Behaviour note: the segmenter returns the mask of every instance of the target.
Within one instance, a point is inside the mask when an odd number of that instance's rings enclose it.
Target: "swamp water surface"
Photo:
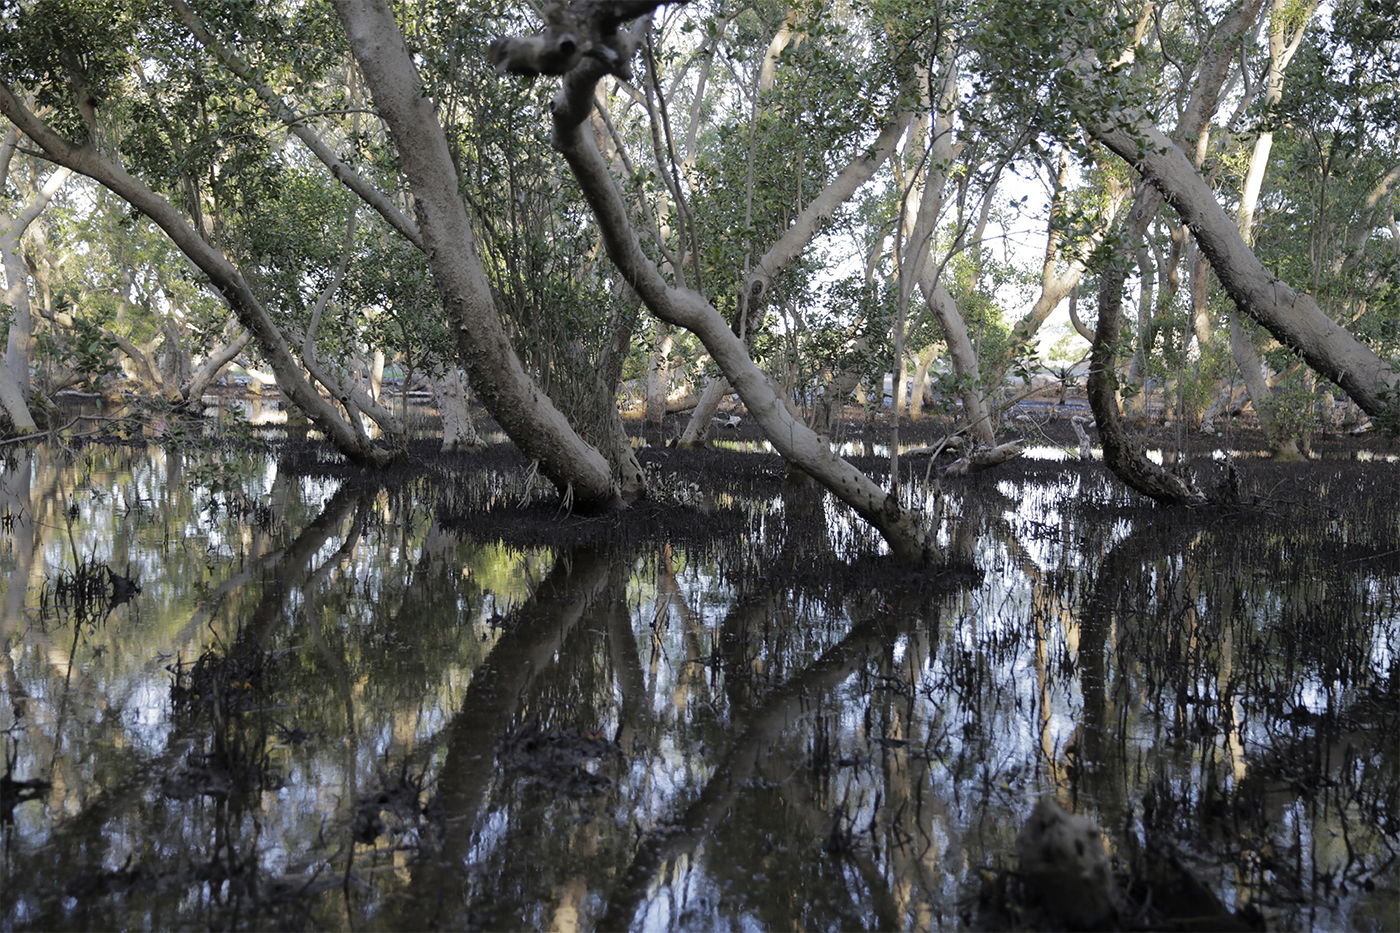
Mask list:
[[[0,475],[4,780],[0,780],[0,928],[32,928],[943,929],[1053,926],[1017,874],[1016,836],[1042,796],[1100,823],[1119,883],[1119,928],[1390,929],[1400,920],[1400,466],[1321,463],[1247,470],[1243,505],[1179,514],[1134,506],[1098,465],[1030,461],[945,484],[938,506],[942,542],[973,571],[922,576],[886,567],[871,533],[815,490],[783,486],[778,460],[753,454],[645,452],[667,505],[644,504],[630,521],[566,519],[519,487],[526,470],[508,451],[448,460],[421,453],[420,468],[371,487],[307,445],[264,454],[97,445],[10,452]]]

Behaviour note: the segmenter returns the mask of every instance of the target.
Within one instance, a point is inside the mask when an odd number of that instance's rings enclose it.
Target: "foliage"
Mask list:
[[[893,367],[898,275],[890,256],[921,178],[945,179],[932,263],[958,305],[984,368],[1016,359],[1026,373],[1035,367],[1035,341],[1012,328],[1021,303],[1039,286],[1038,250],[1003,254],[995,237],[1054,229],[1056,274],[1090,258],[1107,216],[1137,175],[1086,139],[1085,118],[1132,107],[1171,129],[1192,89],[1222,5],[1160,3],[1136,45],[1137,10],[1099,0],[941,0],[727,4],[700,0],[660,11],[631,85],[608,83],[597,132],[653,256],[675,283],[698,288],[738,326],[742,282],[818,193],[900,111],[919,117],[897,154],[855,200],[825,219],[824,236],[775,280],[743,326],[755,355],[805,397],[833,373],[854,369],[872,376]],[[97,146],[178,208],[194,229],[240,268],[298,349],[312,310],[345,261],[346,275],[314,335],[319,356],[351,371],[379,351],[408,371],[439,367],[458,351],[422,254],[313,159],[249,87],[192,37],[167,5],[145,0],[0,0],[0,78],[69,138]],[[495,37],[532,31],[533,17],[497,0],[412,0],[394,8],[446,130],[497,307],[524,363],[572,422],[597,440],[615,381],[643,373],[648,349],[635,300],[602,256],[593,219],[543,129],[553,83],[500,80],[484,66],[483,49]],[[1400,47],[1386,0],[1331,5],[1306,32],[1282,101],[1268,108],[1237,80],[1212,128],[1205,174],[1226,201],[1235,195],[1256,134],[1271,130],[1276,141],[1254,231],[1258,254],[1279,277],[1313,294],[1334,318],[1382,354],[1400,358],[1400,264],[1388,223],[1400,130]],[[44,358],[99,380],[112,371],[112,336],[154,348],[169,329],[198,354],[227,338],[228,312],[171,244],[124,203],[75,178],[29,235]],[[412,203],[395,150],[374,115],[329,4],[197,1],[204,22],[347,163],[403,208]],[[1220,341],[1196,329],[1223,328],[1229,310],[1213,292],[1200,310],[1182,290],[1161,284],[1154,308],[1137,322],[1149,378],[1177,380],[1184,399],[1202,405],[1225,375]],[[926,100],[950,68],[959,75],[944,113],[956,154],[949,165],[932,164]],[[1164,275],[1190,263],[1181,232],[1164,219],[1148,235]],[[901,338],[908,354],[938,346],[945,335],[916,300]],[[16,159],[0,207],[13,217],[39,168]],[[693,337],[678,334],[671,359],[698,373],[705,354]],[[1256,40],[1241,53],[1253,81],[1268,53]],[[944,361],[933,366],[940,391],[959,390]],[[977,227],[980,199],[994,198],[991,231]],[[55,302],[74,308],[71,326],[55,313]],[[1272,350],[1275,370],[1295,361]]]
[[[105,380],[121,373],[114,359],[115,344],[104,332],[97,314],[78,312],[72,315],[73,326],[63,338],[41,341],[40,358],[49,360],[81,376],[88,391],[100,391]]]

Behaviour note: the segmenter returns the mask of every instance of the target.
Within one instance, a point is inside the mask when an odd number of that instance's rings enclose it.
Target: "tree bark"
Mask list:
[[[646,419],[648,424],[658,428],[662,426],[666,412],[667,390],[669,379],[669,355],[673,340],[673,336],[668,325],[658,321],[653,350],[649,357],[645,391],[646,397]]]
[[[240,328],[238,335],[209,354],[203,362],[193,370],[188,381],[181,386],[181,396],[186,406],[198,403],[204,391],[218,376],[219,372],[241,353],[251,339],[251,334],[245,329]]]
[[[713,306],[694,290],[669,288],[652,261],[644,254],[629,220],[627,207],[590,135],[582,130],[592,106],[596,83],[611,70],[602,60],[586,57],[564,76],[563,87],[553,102],[553,143],[567,159],[600,225],[607,253],[651,312],[667,323],[687,328],[702,341],[775,448],[791,464],[805,471],[858,513],[882,534],[896,558],[908,563],[941,562],[942,554],[917,518],[861,472],[834,454],[823,440],[789,412],[779,390],[748,355],[745,344]],[[598,7],[592,4],[576,3],[575,7]]]
[[[1097,426],[1105,463],[1113,473],[1132,489],[1157,501],[1171,504],[1200,502],[1204,499],[1191,485],[1147,458],[1139,443],[1128,435],[1118,410],[1117,393],[1116,350],[1121,340],[1122,295],[1127,273],[1125,250],[1119,250],[1110,266],[1102,272],[1100,281],[1098,322],[1090,360],[1087,393]],[[1130,211],[1124,241],[1128,245],[1139,242],[1162,201],[1155,191],[1141,190]]]
[[[79,146],[65,139],[41,121],[15,97],[8,86],[0,82],[0,111],[44,151],[46,157],[102,184],[155,222],[181,251],[204,272],[254,338],[277,377],[279,388],[318,425],[335,447],[356,464],[381,467],[394,458],[392,453],[356,434],[346,420],[306,382],[283,334],[242,275],[226,256],[201,237],[168,201],[90,145]]]
[[[484,446],[471,417],[467,403],[465,383],[455,363],[445,363],[442,376],[432,376],[431,379],[443,424],[442,452],[478,449]]]
[[[1194,234],[1223,287],[1239,309],[1260,323],[1278,340],[1300,355],[1312,368],[1344,390],[1367,413],[1379,419],[1398,417],[1395,394],[1400,388],[1400,375],[1372,350],[1330,319],[1311,296],[1298,292],[1270,274],[1243,239],[1237,227],[1185,154],[1152,123],[1133,114],[1119,113],[1113,119],[1093,121],[1088,127],[1091,134],[1135,167],[1164,197]]]
[[[1092,351],[1088,393],[1099,430],[1106,465],[1130,487],[1161,502],[1195,504],[1204,500],[1193,486],[1147,459],[1141,448],[1126,435],[1116,401],[1117,380],[1115,356],[1121,333],[1122,290],[1131,254],[1136,249],[1163,200],[1172,204],[1193,232],[1220,280],[1242,308],[1241,298],[1236,296],[1241,277],[1238,263],[1247,259],[1263,270],[1186,154],[1144,117],[1120,110],[1104,115],[1101,110],[1086,121],[1089,133],[1136,167],[1151,187],[1139,185],[1122,244],[1101,277],[1098,327]],[[1256,20],[1264,0],[1245,0],[1222,20],[1202,58],[1197,82],[1176,130],[1175,136],[1203,156],[1207,129],[1236,51]],[[1092,105],[1084,90],[1095,85],[1087,58],[1076,62],[1065,74],[1064,85],[1086,108]],[[1242,250],[1243,256],[1223,251],[1219,219]]]
[[[1229,331],[1231,352],[1276,459],[1296,460],[1302,456],[1296,437],[1286,435],[1279,417],[1280,395],[1271,388],[1263,372],[1263,362],[1250,334],[1240,321],[1238,308],[1229,314]],[[1299,46],[1307,23],[1316,4],[1304,11],[1288,11],[1288,0],[1272,0],[1269,34],[1270,61],[1265,102],[1269,107],[1275,104],[1282,98],[1284,72]],[[1247,245],[1253,245],[1253,227],[1258,199],[1269,161],[1273,140],[1273,132],[1265,128],[1257,135],[1241,192],[1241,199],[1236,219],[1242,238]],[[1300,25],[1290,37],[1287,24],[1301,12]]]
[[[712,423],[720,403],[733,389],[728,379],[721,375],[708,380],[677,443],[681,447],[697,447],[704,446]]]
[[[6,281],[3,303],[11,309],[10,327],[4,368],[0,373],[0,401],[17,430],[33,431],[37,428],[28,404],[30,394],[29,366],[32,348],[32,314],[28,290],[28,275],[20,251],[20,239],[71,173],[66,167],[59,167],[50,176],[28,205],[13,219],[0,217],[8,222],[0,236],[0,257]],[[9,166],[17,147],[19,132],[17,127],[12,127],[0,148],[0,185],[8,180]]]
[[[995,447],[995,436],[989,411],[979,385],[980,367],[965,322],[951,294],[941,282],[933,283],[925,281],[923,285],[926,302],[935,315],[944,333],[955,374],[962,385],[960,392],[969,432],[975,444],[984,447]],[[925,279],[932,278],[926,271]]]
[[[583,440],[525,372],[501,324],[476,247],[475,236],[458,190],[459,181],[433,101],[421,93],[422,81],[389,7],[381,0],[336,0],[334,6],[379,112],[388,125],[414,194],[419,227],[440,298],[453,324],[461,357],[475,392],[508,436],[557,488],[568,505],[585,512],[604,511],[622,506],[607,459]]]

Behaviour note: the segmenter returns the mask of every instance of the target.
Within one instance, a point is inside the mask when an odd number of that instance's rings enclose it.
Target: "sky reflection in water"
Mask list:
[[[50,781],[46,795],[16,803],[3,830],[2,924],[9,928],[308,926],[335,928],[955,928],[973,918],[984,871],[1014,866],[1015,836],[1038,795],[1050,794],[1111,830],[1113,849],[1171,839],[1232,911],[1252,900],[1280,928],[1383,927],[1396,911],[1397,765],[1392,733],[1400,617],[1395,516],[1340,516],[1327,532],[1358,550],[1338,560],[1326,539],[1233,521],[1205,531],[1162,528],[1123,510],[1115,488],[1092,473],[949,486],[940,536],[982,570],[980,581],[943,590],[789,581],[786,571],[868,548],[869,531],[826,501],[784,496],[749,503],[750,535],[730,548],[685,548],[658,541],[624,554],[508,548],[445,532],[427,484],[365,494],[284,473],[266,456],[193,457],[171,450],[91,447],[75,453],[13,451],[0,476],[0,576],[5,582],[2,728],[13,780]],[[80,566],[133,577],[142,591],[119,606],[72,596]],[[835,544],[792,532],[814,500]]]

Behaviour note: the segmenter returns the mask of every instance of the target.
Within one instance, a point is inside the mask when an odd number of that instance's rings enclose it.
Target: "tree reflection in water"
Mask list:
[[[1370,464],[1362,474],[1319,463],[1284,487],[1265,475],[1270,501],[1210,515],[1135,508],[1080,463],[1028,464],[947,488],[949,550],[970,555],[980,574],[916,579],[883,569],[862,529],[836,525],[820,494],[768,485],[693,503],[695,524],[729,508],[746,530],[731,540],[630,540],[520,549],[476,539],[444,520],[466,500],[500,499],[506,478],[482,471],[472,488],[413,481],[389,490],[294,474],[259,454],[200,461],[166,448],[89,447],[70,457],[44,448],[12,453],[0,475],[6,759],[0,923],[11,928],[177,927],[482,928],[918,928],[1044,924],[1013,875],[1016,832],[1042,794],[1102,824],[1124,887],[1120,927],[1162,926],[1186,916],[1317,929],[1384,925],[1396,910],[1400,604],[1400,538],[1394,465]],[[140,583],[141,593],[81,617],[54,597],[55,582],[79,566],[107,567]]]

